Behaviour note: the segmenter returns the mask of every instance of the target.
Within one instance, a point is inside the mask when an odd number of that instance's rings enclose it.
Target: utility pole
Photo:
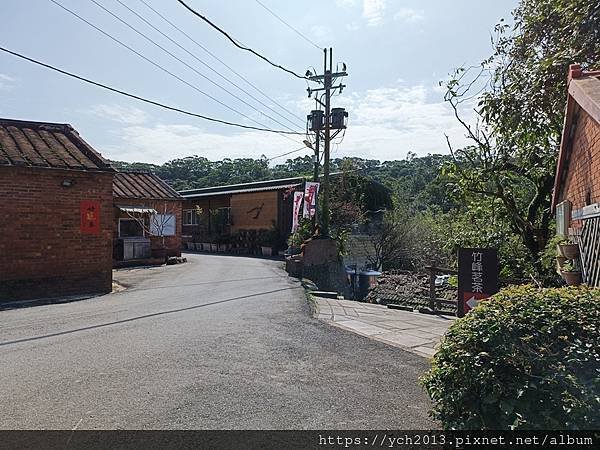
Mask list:
[[[319,178],[320,156],[320,147],[319,149],[320,141],[320,132],[317,131],[316,133],[314,151],[314,164],[313,181],[315,182],[319,182]]]
[[[320,141],[320,131],[317,130],[315,138],[314,155],[314,165],[313,182],[319,182],[320,160],[320,151],[319,147]],[[314,235],[316,227],[318,221],[318,217],[320,213],[317,207],[314,215],[312,218],[312,222],[311,227]]]
[[[321,131],[323,129],[323,142],[324,146],[323,175],[320,192],[322,200],[321,223],[321,234],[326,238],[330,233],[330,214],[329,207],[330,185],[330,156],[331,140],[337,136],[341,131],[346,129],[346,123],[347,113],[341,108],[331,108],[331,96],[337,89],[341,93],[345,85],[341,84],[334,86],[334,81],[341,77],[347,76],[345,63],[340,72],[334,72],[332,67],[333,61],[332,50],[324,48],[324,66],[323,75],[312,74],[309,70],[306,77],[311,81],[323,84],[322,88],[313,89],[309,87],[307,90],[309,99],[313,93],[324,91],[322,97],[315,95],[316,102],[325,109],[322,123],[314,123],[315,118],[320,116],[314,113],[309,116],[313,121],[308,128],[316,132],[316,160],[314,178],[318,181],[319,139]],[[321,98],[325,96],[324,103]]]
[[[329,71],[327,68],[327,49],[324,49],[324,78],[325,100],[324,147],[323,179],[322,192],[322,232],[323,236],[329,236],[329,224],[330,220],[329,201],[330,149],[330,127],[331,91],[332,79],[331,70],[332,52],[330,47],[329,57],[330,57]]]

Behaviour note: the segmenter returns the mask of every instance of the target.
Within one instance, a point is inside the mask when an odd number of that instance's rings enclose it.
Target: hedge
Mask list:
[[[421,380],[433,403],[432,416],[440,421],[445,429],[600,429],[600,289],[580,287],[538,289],[532,286],[510,287],[481,303],[464,318],[457,320],[449,329],[432,361],[432,368]]]

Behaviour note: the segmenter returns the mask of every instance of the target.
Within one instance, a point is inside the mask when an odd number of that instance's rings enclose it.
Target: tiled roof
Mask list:
[[[223,186],[212,187],[180,191],[180,194],[185,198],[195,198],[211,196],[224,195],[254,192],[280,190],[298,186],[304,182],[304,178],[298,177],[296,178],[292,178],[272,180],[247,183]]]
[[[569,69],[567,106],[566,111],[555,177],[552,202],[552,209],[555,208],[561,195],[561,191],[568,167],[568,162],[571,150],[571,136],[573,121],[577,114],[578,110],[582,109],[586,111],[590,117],[600,124],[600,71],[583,71],[579,65],[571,65]]]
[[[69,124],[63,124],[5,119],[0,119],[0,166],[21,166],[83,170],[92,170],[113,171],[111,164],[81,138],[79,134]]]
[[[113,183],[113,195],[116,198],[129,199],[168,199],[181,200],[182,198],[178,193],[159,177],[149,172],[137,171],[130,171],[126,172],[116,172]]]

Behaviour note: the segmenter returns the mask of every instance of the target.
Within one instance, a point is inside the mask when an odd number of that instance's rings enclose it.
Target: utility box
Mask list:
[[[377,279],[381,274],[381,272],[369,270],[360,272],[358,276],[358,299],[362,300],[366,298],[368,293],[369,289],[377,285]]]
[[[310,131],[321,131],[324,127],[324,112],[321,110],[313,110],[307,117],[307,124]]]
[[[343,108],[333,108],[331,111],[331,121],[330,125],[332,129],[347,129],[347,124],[348,112]]]
[[[122,259],[126,261],[127,260],[131,260],[149,258],[151,255],[151,244],[150,239],[144,238],[126,238],[119,240],[119,246],[123,250],[119,249],[119,254],[122,250]]]

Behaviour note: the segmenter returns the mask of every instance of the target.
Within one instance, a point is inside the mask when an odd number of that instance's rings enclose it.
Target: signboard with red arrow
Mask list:
[[[496,249],[482,248],[459,248],[458,303],[458,316],[462,317],[472,309],[476,307],[480,300],[487,298],[494,294],[498,291],[498,261]]]

